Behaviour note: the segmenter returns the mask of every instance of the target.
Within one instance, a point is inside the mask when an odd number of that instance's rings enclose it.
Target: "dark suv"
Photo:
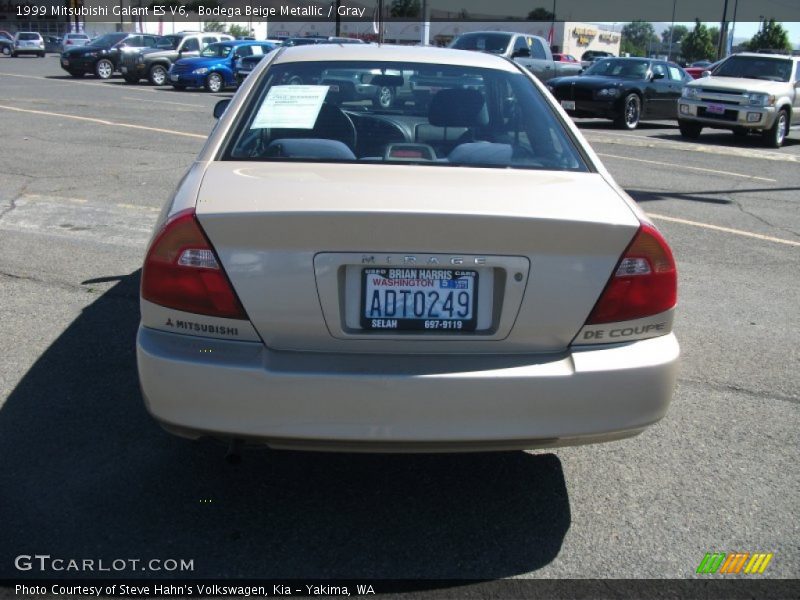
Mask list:
[[[61,53],[61,67],[73,77],[81,77],[86,73],[92,74],[101,79],[109,79],[114,72],[119,70],[122,53],[142,48],[147,49],[155,48],[161,36],[141,34],[122,33],[110,33],[102,36],[83,46],[78,46],[70,48]]]
[[[142,79],[147,79],[152,85],[163,85],[168,83],[167,74],[172,64],[179,59],[198,56],[203,48],[208,44],[235,39],[230,35],[219,33],[183,32],[162,37],[155,49],[144,49],[137,51],[124,53],[121,63],[120,70],[126,82],[131,83],[136,83]]]

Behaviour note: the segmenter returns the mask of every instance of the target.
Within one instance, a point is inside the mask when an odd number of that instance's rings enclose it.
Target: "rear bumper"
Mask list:
[[[137,342],[137,358],[142,391],[148,411],[169,430],[190,437],[242,438],[280,447],[333,450],[400,451],[443,451],[535,448],[605,441],[635,435],[664,416],[671,398],[677,370],[679,347],[674,334],[612,347],[579,349],[557,356],[384,356],[275,352],[258,343],[232,342],[172,334],[140,327]]]

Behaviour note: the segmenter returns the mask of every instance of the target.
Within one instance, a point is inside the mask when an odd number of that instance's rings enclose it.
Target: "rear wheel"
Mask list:
[[[11,48],[7,46],[3,46],[1,51],[4,56],[10,56],[11,54]]]
[[[113,64],[110,60],[106,59],[99,59],[95,66],[95,72],[96,76],[100,79],[108,79],[112,76],[114,68],[113,69]]]
[[[220,92],[224,87],[224,81],[221,75],[217,73],[211,73],[206,77],[205,86],[206,90],[210,92],[215,93]]]
[[[681,134],[684,138],[693,139],[698,139],[701,133],[703,127],[698,124],[687,122],[679,121],[679,129]]]
[[[167,77],[167,69],[162,65],[158,64],[152,66],[149,71],[148,78],[151,84],[156,86],[160,86],[165,84]]]
[[[641,98],[636,94],[631,92],[624,100],[622,105],[623,109],[621,115],[615,119],[615,124],[622,129],[633,130],[638,127],[641,114]]]
[[[784,142],[788,128],[788,112],[783,108],[778,114],[772,128],[763,132],[762,135],[762,140],[767,147],[776,148],[780,148]]]

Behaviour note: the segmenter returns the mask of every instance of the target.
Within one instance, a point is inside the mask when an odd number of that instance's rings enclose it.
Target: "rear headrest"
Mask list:
[[[281,157],[314,159],[355,160],[355,156],[348,146],[342,142],[335,140],[316,138],[284,138],[273,140],[266,148],[265,155],[269,157]]]
[[[487,108],[482,94],[478,90],[470,89],[443,89],[432,97],[429,108],[428,119],[431,125],[446,127],[465,127],[486,126],[489,121]]]

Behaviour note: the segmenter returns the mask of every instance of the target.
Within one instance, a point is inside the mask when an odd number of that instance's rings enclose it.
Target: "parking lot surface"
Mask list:
[[[637,200],[671,242],[679,267],[679,304],[675,327],[683,352],[678,386],[667,418],[635,439],[603,445],[541,451],[471,455],[393,456],[247,451],[240,466],[227,465],[222,447],[210,442],[191,443],[165,434],[146,413],[138,388],[133,347],[138,318],[138,270],[157,213],[213,127],[212,106],[224,95],[68,77],[51,54],[45,59],[0,59],[0,335],[4,358],[0,364],[0,577],[27,576],[14,568],[14,556],[37,553],[68,558],[181,558],[194,560],[193,577],[298,577],[461,578],[542,577],[691,578],[706,552],[774,552],[764,577],[796,577],[800,570],[800,469],[796,460],[800,439],[800,268],[800,133],[793,131],[782,150],[763,149],[755,136],[741,141],[728,132],[705,132],[698,142],[682,141],[675,122],[647,123],[635,132],[620,132],[604,121],[580,121],[582,131],[621,186]]]

